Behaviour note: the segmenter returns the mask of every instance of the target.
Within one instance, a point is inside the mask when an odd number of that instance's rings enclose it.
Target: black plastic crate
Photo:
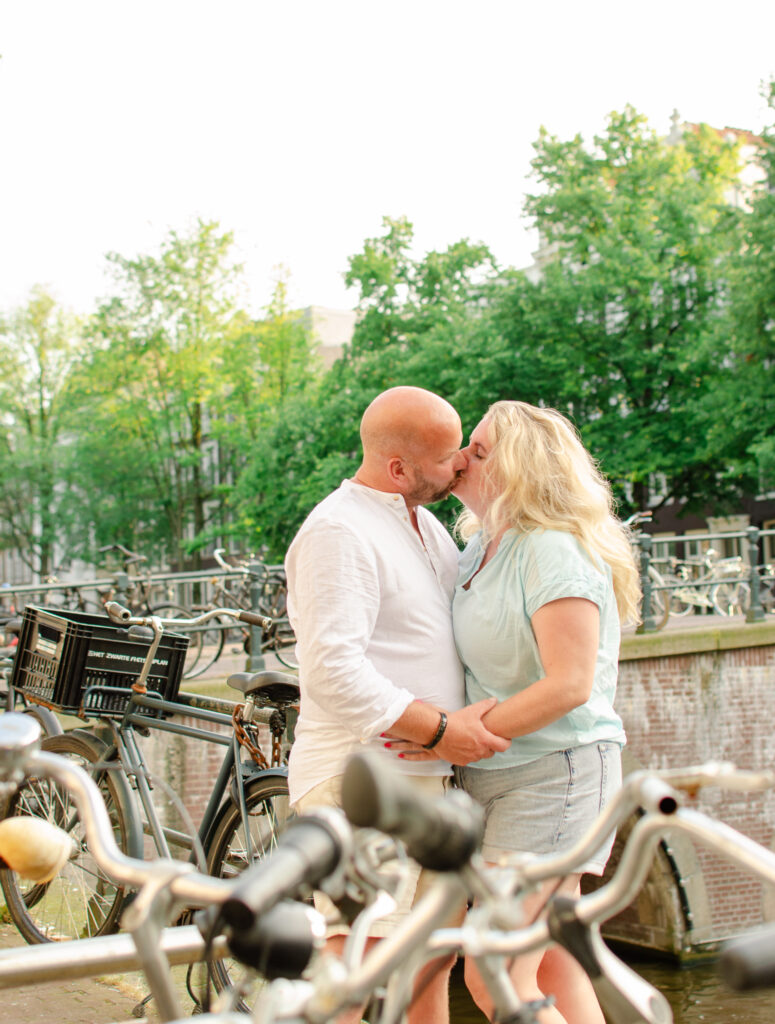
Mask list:
[[[108,617],[73,611],[26,606],[13,669],[12,685],[32,699],[60,711],[99,715],[119,715],[123,713],[132,686],[138,679],[147,655],[150,641],[130,636],[126,627],[116,625]],[[164,632],[158,648],[146,683],[147,689],[173,701],[180,686],[189,638],[180,634]],[[159,712],[137,708],[140,713],[155,715]]]

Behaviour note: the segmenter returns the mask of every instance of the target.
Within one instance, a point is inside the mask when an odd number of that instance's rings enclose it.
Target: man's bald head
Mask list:
[[[365,460],[371,457],[388,458],[395,456],[417,456],[440,431],[460,426],[460,419],[454,408],[444,399],[428,390],[411,386],[398,386],[383,392],[374,399],[364,412],[361,423],[360,432]]]
[[[363,460],[356,477],[357,481],[380,490],[403,493],[409,507],[439,500],[450,492],[466,463],[460,451],[462,436],[460,419],[454,408],[440,396],[419,387],[401,386],[387,390],[376,397],[364,412],[361,423]]]

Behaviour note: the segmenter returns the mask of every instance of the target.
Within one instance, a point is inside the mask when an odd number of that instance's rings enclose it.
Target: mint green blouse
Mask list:
[[[622,720],[614,710],[620,640],[620,625],[609,566],[601,561],[596,565],[572,534],[552,530],[524,533],[509,530],[502,539],[495,555],[474,577],[484,555],[480,534],[475,535],[461,555],[453,606],[453,621],[456,644],[465,669],[467,702],[471,703],[494,695],[500,702],[527,687],[545,675],[530,619],[541,606],[559,598],[576,597],[592,600],[600,610],[599,644],[593,687],[589,701],[538,731],[513,739],[508,750],[476,763],[478,768],[497,769],[528,763],[552,752],[601,741],[626,742]],[[474,576],[469,590],[463,585]]]

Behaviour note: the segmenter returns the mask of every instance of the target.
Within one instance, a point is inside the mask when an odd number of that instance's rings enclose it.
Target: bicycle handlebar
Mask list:
[[[434,800],[418,793],[404,777],[391,775],[385,772],[385,759],[374,753],[360,753],[353,756],[348,763],[342,781],[342,806],[350,822],[355,826],[375,828],[402,840],[406,845],[409,855],[425,868],[437,871],[459,870],[468,861],[481,843],[484,818],[482,808],[462,791],[453,791],[443,800]]]
[[[233,892],[222,905],[221,912],[225,921],[234,928],[245,931],[254,927],[259,917],[288,896],[296,896],[304,888],[314,888],[335,871],[345,857],[349,857],[353,840],[340,814],[328,808],[319,808],[314,812],[292,821],[280,838],[271,856],[257,864],[238,881]]]
[[[67,758],[40,750],[41,729],[37,722],[29,716],[10,711],[0,717],[0,782],[15,787],[25,775],[50,777],[71,794],[83,823],[88,845],[98,865],[107,875],[120,884],[138,888],[165,875],[170,874],[169,891],[176,897],[191,905],[202,906],[223,902],[230,890],[231,882],[199,873],[189,863],[160,859],[149,863],[123,854],[116,844],[113,827],[98,786],[85,770]]]
[[[194,626],[199,626],[212,619],[230,617],[250,625],[255,625],[268,630],[274,625],[275,619],[247,610],[220,606],[192,617],[183,619],[179,618],[161,617],[155,615],[145,616],[134,616],[129,609],[115,601],[110,601],[105,604],[106,613],[113,621],[122,625],[132,625],[149,627],[156,630],[158,624],[161,631],[166,627],[173,629],[177,628],[190,629]]]
[[[649,985],[637,986],[625,966],[596,938],[598,925],[629,904],[645,878],[659,842],[668,831],[680,830],[739,866],[775,885],[775,854],[722,823],[681,804],[679,794],[657,775],[641,772],[627,778],[615,812],[604,817],[608,831],[637,804],[645,810],[632,829],[612,879],[599,889],[573,902],[550,902],[549,918],[515,928],[499,922],[505,902],[495,888],[462,928],[433,930],[448,909],[454,886],[463,893],[462,879],[480,869],[469,864],[457,873],[450,868],[418,906],[416,918],[378,945],[334,994],[347,1001],[400,965],[409,954],[423,947],[428,958],[455,950],[479,958],[520,955],[558,940],[589,969],[602,1001],[619,1009],[613,1018],[661,1022],[661,1002]],[[247,870],[237,882],[201,875],[189,864],[162,860],[148,863],[127,856],[118,849],[100,791],[89,775],[72,761],[39,750],[40,728],[27,716],[10,712],[0,717],[0,782],[17,785],[25,775],[49,776],[72,794],[85,829],[88,844],[100,868],[118,883],[166,892],[190,906],[217,905],[236,930],[254,925],[259,915],[294,887],[314,885],[348,858],[349,833],[341,815],[326,810],[299,821],[284,834],[274,855]],[[361,754],[350,762],[346,775],[346,809],[358,825],[381,825],[412,840],[420,817],[426,832],[461,828],[461,804],[448,814],[451,798],[438,802],[420,801],[404,780],[385,771],[384,760]],[[733,788],[772,786],[773,773],[737,773],[729,764],[712,764],[665,773],[667,780],[689,791],[707,783]],[[513,872],[523,884],[570,871],[565,857],[536,858]],[[767,965],[747,971],[756,981],[773,978]],[[575,846],[575,866],[584,861],[587,840]],[[599,825],[589,833],[599,837]],[[745,953],[746,964],[754,957]]]

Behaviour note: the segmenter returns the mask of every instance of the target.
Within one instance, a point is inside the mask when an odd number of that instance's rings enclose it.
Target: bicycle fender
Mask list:
[[[242,771],[242,782],[243,788],[247,788],[254,780],[266,778],[280,778],[287,779],[288,775],[288,770],[287,766],[282,766],[272,767],[265,769],[254,768],[248,765],[243,764],[241,767]],[[229,789],[229,796],[232,802],[239,806],[239,796],[236,779],[232,777]]]

